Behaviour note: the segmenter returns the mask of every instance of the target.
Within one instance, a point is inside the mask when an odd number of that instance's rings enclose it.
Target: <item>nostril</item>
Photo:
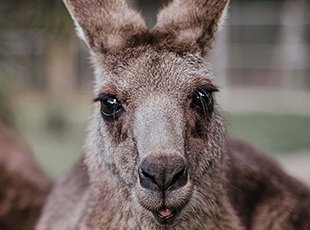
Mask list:
[[[150,179],[153,183],[156,183],[155,176],[150,173],[146,171],[141,168],[140,167],[139,172],[140,178],[146,178]]]
[[[176,157],[172,158],[167,161],[165,157],[161,157],[152,158],[150,157],[143,160],[138,170],[139,183],[143,188],[155,191],[175,190],[186,185],[188,180],[188,171],[185,162],[182,158],[178,158]]]
[[[186,167],[183,167],[178,170],[180,171],[177,171],[176,176],[175,174],[174,179],[176,179],[180,177],[185,175],[186,173],[187,175],[187,171]]]
[[[155,175],[153,175],[153,173],[146,169],[141,168],[140,167],[138,171],[140,183],[142,187],[153,190],[158,190],[159,188],[156,181]]]
[[[172,179],[169,185],[168,186],[168,190],[172,190],[183,186],[187,183],[187,178],[188,176],[187,169],[184,165],[183,167],[181,167],[177,170],[176,170],[175,174]]]

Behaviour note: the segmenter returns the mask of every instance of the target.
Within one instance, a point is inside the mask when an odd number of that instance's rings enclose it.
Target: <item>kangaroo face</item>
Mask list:
[[[158,221],[163,223],[171,219],[189,203],[193,194],[200,185],[206,178],[204,174],[213,172],[213,164],[220,162],[221,154],[211,149],[212,143],[221,130],[213,130],[212,125],[218,117],[214,108],[214,93],[216,89],[212,82],[212,76],[202,58],[197,55],[176,53],[145,46],[129,50],[130,55],[124,59],[124,55],[115,55],[103,60],[102,65],[103,71],[97,71],[105,74],[97,77],[95,94],[97,103],[94,116],[95,128],[91,135],[92,143],[97,143],[96,147],[92,146],[97,154],[101,166],[110,170],[117,179],[132,192],[133,196],[143,208],[150,212]],[[118,63],[116,68],[114,63]]]
[[[89,174],[95,186],[100,187],[98,180],[101,176],[109,177],[124,188],[130,195],[132,201],[139,204],[138,208],[146,220],[157,225],[174,224],[195,214],[202,201],[210,205],[210,209],[215,208],[213,194],[221,176],[222,147],[224,144],[222,123],[214,102],[214,94],[217,90],[213,83],[213,77],[206,65],[204,56],[210,47],[227,2],[223,0],[211,1],[205,0],[198,1],[180,0],[173,1],[159,13],[157,25],[151,30],[147,29],[140,16],[122,1],[96,0],[66,0],[65,3],[74,19],[81,37],[89,47],[95,68],[96,76],[94,92],[96,104],[87,144]],[[174,14],[176,8],[178,13]]]

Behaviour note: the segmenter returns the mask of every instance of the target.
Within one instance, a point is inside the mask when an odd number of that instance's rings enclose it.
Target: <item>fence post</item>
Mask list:
[[[305,1],[301,0],[286,0],[283,6],[281,21],[283,25],[280,33],[278,42],[279,46],[276,51],[276,55],[273,57],[278,60],[274,60],[275,65],[279,67],[281,71],[280,72],[282,75],[282,80],[281,85],[283,90],[288,89],[303,89],[305,85],[305,74],[301,71],[306,69],[307,51],[304,46],[305,42],[303,38],[304,28],[303,24],[305,16]],[[297,69],[300,75],[296,75]]]

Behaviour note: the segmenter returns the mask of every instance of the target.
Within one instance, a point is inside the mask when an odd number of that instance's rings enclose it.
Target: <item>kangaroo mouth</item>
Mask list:
[[[176,218],[176,217],[180,211],[175,209],[166,207],[163,207],[155,211],[152,212],[155,217],[155,218],[159,223],[163,225],[168,224],[172,224]]]

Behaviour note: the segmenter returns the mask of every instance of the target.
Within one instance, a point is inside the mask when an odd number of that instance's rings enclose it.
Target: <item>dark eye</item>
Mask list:
[[[108,95],[102,94],[104,95],[101,95],[93,101],[96,101],[94,102],[100,101],[101,103],[101,111],[102,117],[108,120],[113,120],[117,118],[123,110],[124,110],[120,101],[113,95]]]
[[[205,116],[209,115],[213,110],[214,99],[213,98],[213,92],[217,92],[219,90],[213,85],[206,85],[201,87],[200,87],[195,90],[193,95],[192,102],[192,107]]]

